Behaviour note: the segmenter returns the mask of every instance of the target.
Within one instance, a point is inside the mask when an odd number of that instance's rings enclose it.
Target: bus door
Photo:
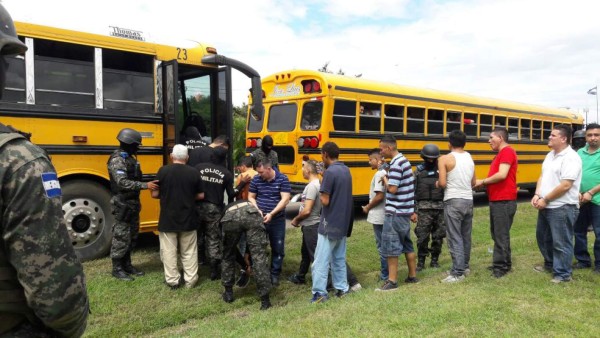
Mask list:
[[[212,78],[212,86],[214,95],[211,95],[212,99],[213,115],[212,124],[213,134],[213,138],[219,135],[225,135],[229,138],[231,145],[229,149],[227,161],[227,167],[231,170],[233,170],[233,113],[232,92],[231,67],[229,66],[219,68]]]
[[[163,133],[164,137],[163,144],[163,163],[168,163],[171,150],[178,140],[178,131],[181,127],[181,122],[176,117],[176,112],[179,112],[178,105],[178,83],[177,79],[178,75],[178,63],[174,60],[162,62],[157,69],[157,105],[163,116]]]

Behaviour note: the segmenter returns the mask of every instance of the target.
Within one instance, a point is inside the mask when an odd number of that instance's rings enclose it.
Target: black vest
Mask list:
[[[439,177],[438,171],[436,167],[430,170],[425,168],[424,163],[417,166],[415,199],[418,201],[423,200],[438,201],[442,201],[444,197],[443,189],[439,188],[436,188],[435,184]]]

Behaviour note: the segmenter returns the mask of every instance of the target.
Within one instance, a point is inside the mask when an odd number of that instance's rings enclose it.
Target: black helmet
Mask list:
[[[421,155],[422,158],[437,159],[440,155],[440,151],[437,145],[433,144],[427,144],[422,148]]]
[[[27,50],[27,46],[22,42],[18,39],[13,21],[10,15],[4,6],[0,5],[0,55],[11,55],[22,54]]]
[[[117,139],[121,142],[125,144],[134,144],[141,145],[142,143],[142,138],[141,134],[137,131],[133,129],[127,128],[123,128],[119,133],[117,137]]]
[[[576,131],[575,131],[573,135],[573,139],[581,138],[585,138],[585,130],[578,130]]]

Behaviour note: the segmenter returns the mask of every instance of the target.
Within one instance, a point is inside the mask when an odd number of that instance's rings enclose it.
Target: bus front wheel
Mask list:
[[[63,202],[62,207],[67,230],[72,243],[80,260],[85,261],[102,257],[106,255],[110,248],[112,237],[112,226],[114,222],[114,218],[111,212],[110,200],[111,196],[108,190],[98,183],[84,180],[72,180],[64,183],[62,188],[63,192]]]

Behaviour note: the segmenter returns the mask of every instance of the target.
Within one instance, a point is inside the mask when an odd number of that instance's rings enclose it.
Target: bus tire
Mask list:
[[[86,180],[72,180],[64,183],[62,187],[63,194],[62,199],[63,202],[62,207],[68,233],[77,254],[81,261],[85,261],[103,257],[107,254],[110,248],[112,239],[112,227],[114,223],[114,219],[110,202],[111,196],[109,190],[98,183]]]

